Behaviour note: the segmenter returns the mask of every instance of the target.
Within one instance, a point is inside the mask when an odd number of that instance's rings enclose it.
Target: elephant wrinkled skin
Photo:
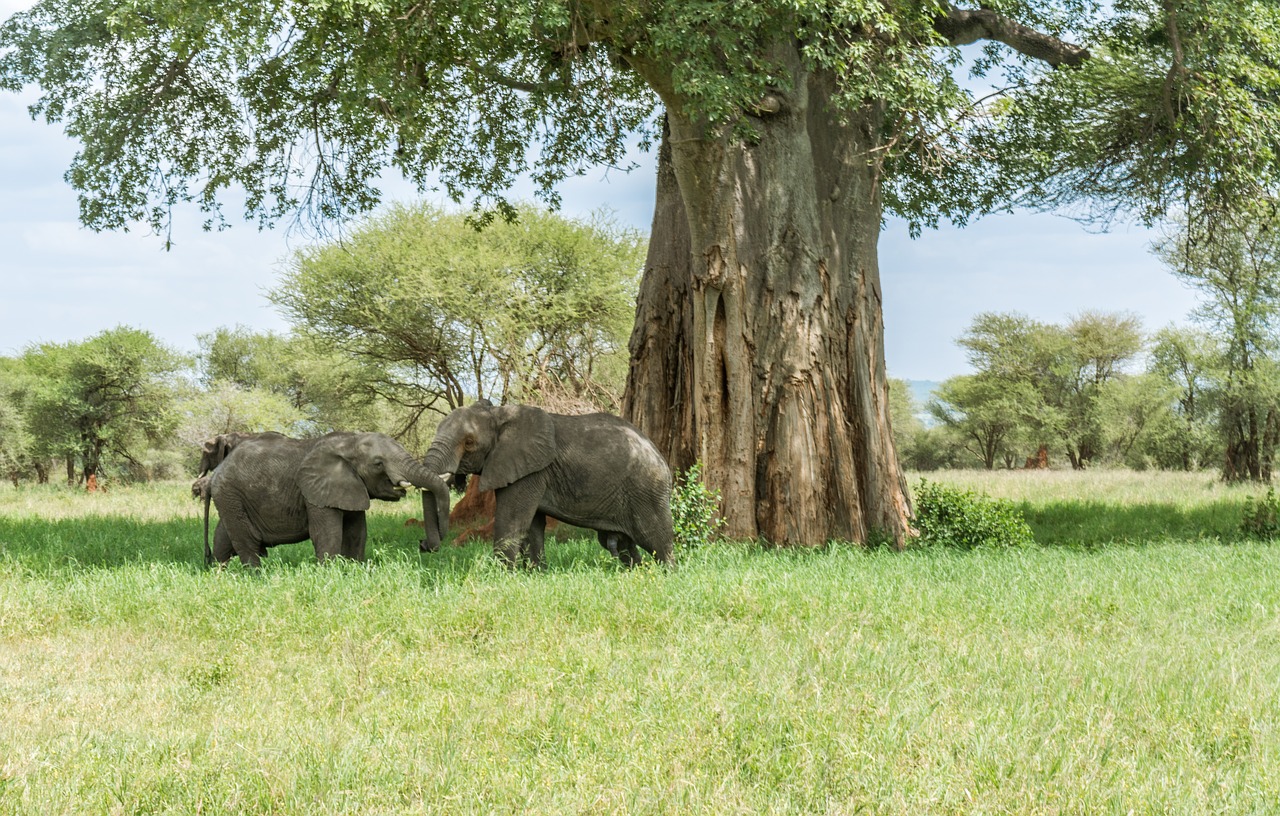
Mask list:
[[[642,548],[664,563],[672,562],[671,470],[655,446],[638,429],[618,417],[601,413],[578,416],[554,414],[532,406],[514,405],[494,406],[485,399],[451,412],[442,422],[424,461],[428,471],[457,479],[478,472],[480,490],[495,490],[494,553],[510,567],[521,561],[536,568],[542,565],[546,516],[598,532],[600,543],[628,567],[640,561]],[[428,542],[441,536],[432,530],[431,515],[424,512]]]
[[[434,521],[442,528],[448,527],[449,490],[437,474],[428,471],[396,441],[383,434],[338,432],[315,439],[299,440],[275,434],[241,440],[213,472],[206,491],[220,513],[211,556],[222,564],[236,554],[246,566],[257,566],[267,547],[311,539],[318,560],[340,556],[362,561],[365,557],[366,513],[372,499],[398,501],[410,486],[424,488],[435,503]],[[208,506],[206,502],[206,552]]]

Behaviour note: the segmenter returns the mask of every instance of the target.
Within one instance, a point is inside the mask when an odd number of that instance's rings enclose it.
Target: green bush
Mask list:
[[[970,491],[929,482],[923,478],[915,490],[916,505],[915,526],[920,531],[920,544],[968,549],[979,547],[1020,547],[1035,544],[1032,532],[1020,513],[1012,503]]]
[[[697,462],[674,481],[671,502],[674,531],[674,549],[678,551],[700,547],[710,542],[716,535],[718,530],[725,522],[719,514],[720,492],[709,488],[702,482],[702,462]]]
[[[1256,505],[1252,500],[1246,503],[1241,524],[1241,531],[1248,536],[1260,539],[1272,539],[1280,537],[1280,503],[1275,494],[1274,488],[1269,487],[1266,496],[1257,500]]]

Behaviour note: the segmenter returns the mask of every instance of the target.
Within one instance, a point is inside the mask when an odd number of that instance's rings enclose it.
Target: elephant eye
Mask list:
[[[470,451],[474,450],[476,448],[477,444],[475,437],[468,435],[464,442],[464,446],[465,450]]]

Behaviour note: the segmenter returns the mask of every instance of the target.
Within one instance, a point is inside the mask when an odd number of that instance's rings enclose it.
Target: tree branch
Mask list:
[[[945,16],[934,18],[934,29],[954,45],[970,44],[980,39],[994,40],[1005,44],[1025,55],[1048,63],[1054,66],[1064,65],[1076,67],[1092,56],[1085,48],[1066,42],[1023,25],[990,9],[965,10],[949,7]]]

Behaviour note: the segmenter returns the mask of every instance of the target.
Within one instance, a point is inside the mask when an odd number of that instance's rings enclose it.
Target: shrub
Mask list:
[[[1033,533],[1012,502],[996,499],[970,491],[929,482],[922,479],[915,491],[916,505],[915,524],[920,533],[920,544],[970,549],[977,547],[1020,547],[1034,544]]]
[[[702,482],[702,462],[697,462],[674,481],[671,502],[674,531],[674,550],[697,548],[710,542],[716,535],[718,530],[725,522],[719,514],[720,492],[709,488]]]
[[[1252,501],[1247,501],[1244,511],[1240,530],[1247,536],[1262,539],[1273,539],[1280,536],[1280,503],[1275,494],[1274,488],[1268,487],[1266,496],[1257,500],[1256,504]]]

